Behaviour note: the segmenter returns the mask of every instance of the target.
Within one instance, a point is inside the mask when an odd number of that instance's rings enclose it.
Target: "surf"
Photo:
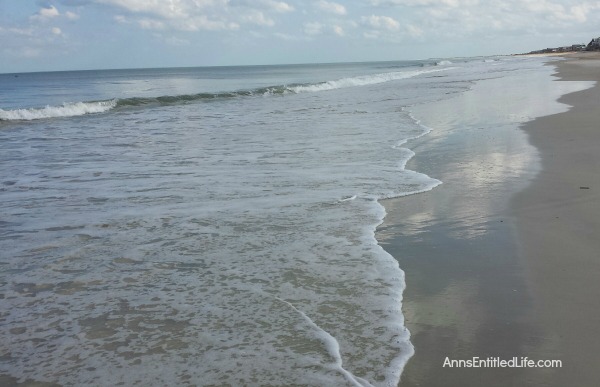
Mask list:
[[[56,118],[74,117],[92,114],[105,113],[116,108],[123,109],[127,108],[163,106],[237,98],[263,96],[283,96],[289,94],[311,93],[322,92],[345,88],[367,86],[405,79],[436,72],[452,70],[452,67],[423,70],[398,71],[341,78],[323,82],[268,86],[254,89],[215,93],[205,93],[174,95],[167,95],[155,97],[144,97],[114,98],[109,100],[95,101],[66,102],[58,106],[33,107],[8,110],[0,109],[0,121],[27,121]]]

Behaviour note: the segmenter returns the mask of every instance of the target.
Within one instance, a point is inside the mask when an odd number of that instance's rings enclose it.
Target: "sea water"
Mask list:
[[[379,199],[422,193],[443,183],[434,177],[405,168],[412,155],[410,141],[430,131],[411,115],[411,109],[464,92],[479,80],[539,72],[544,61],[530,58],[500,57],[400,62],[270,66],[89,71],[0,75],[0,328],[1,355],[0,370],[5,380],[51,382],[69,385],[233,385],[395,386],[413,349],[401,310],[404,275],[396,260],[378,245],[373,233],[386,214]]]

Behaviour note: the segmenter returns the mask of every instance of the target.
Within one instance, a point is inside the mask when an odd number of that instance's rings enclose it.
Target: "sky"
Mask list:
[[[46,0],[0,0],[0,73],[92,69],[308,63],[402,60],[521,53],[543,48],[589,42],[591,38],[600,36],[600,1],[560,0],[352,0],[348,1],[306,0]]]

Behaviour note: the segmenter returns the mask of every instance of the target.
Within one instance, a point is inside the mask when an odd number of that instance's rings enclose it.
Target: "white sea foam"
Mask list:
[[[87,114],[105,112],[115,107],[117,104],[117,100],[112,100],[108,101],[88,102],[65,103],[61,106],[47,106],[43,108],[35,108],[6,110],[0,109],[0,120],[5,120],[9,121],[14,120],[27,120],[25,121],[50,118],[79,116]]]
[[[343,361],[340,349],[339,342],[329,333],[320,327],[303,312],[299,310],[291,303],[279,298],[275,298],[279,301],[287,305],[303,317],[303,319],[308,323],[310,327],[314,329],[314,334],[325,346],[330,356],[334,359],[333,368],[342,374],[351,385],[359,387],[373,387],[367,380],[357,377],[343,367]]]
[[[354,200],[358,197],[355,195],[351,195],[353,196],[343,198],[338,201],[340,202],[345,202]]]
[[[415,77],[420,75],[442,71],[450,70],[452,68],[446,68],[442,69],[417,70],[405,71],[401,71],[369,75],[365,76],[349,77],[311,85],[305,85],[289,87],[290,90],[296,93],[325,91],[343,88],[371,85]]]
[[[444,66],[448,65],[453,64],[451,61],[445,60],[441,60],[443,61],[436,62],[436,66]]]

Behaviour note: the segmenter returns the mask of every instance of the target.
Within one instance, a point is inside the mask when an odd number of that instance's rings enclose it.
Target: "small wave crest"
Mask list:
[[[0,109],[0,120],[10,121],[17,120],[27,120],[25,121],[49,118],[68,117],[79,116],[87,114],[105,112],[117,106],[117,100],[110,100],[108,101],[87,102],[65,103],[61,106],[47,106],[43,108],[34,108],[7,110]]]
[[[440,71],[448,70],[449,68],[445,69],[418,70],[410,71],[403,71],[384,73],[362,76],[351,77],[314,84],[292,86],[287,89],[295,93],[311,92],[315,92],[331,90],[350,87],[371,85],[409,78],[424,74]]]
[[[450,61],[446,60],[443,60],[435,63],[436,66],[442,66],[454,64]]]
[[[72,117],[95,113],[103,113],[115,108],[125,108],[149,106],[158,106],[182,104],[198,101],[204,101],[255,96],[282,96],[288,94],[319,92],[343,88],[372,85],[398,80],[410,78],[425,74],[453,69],[445,66],[444,68],[408,71],[399,71],[343,78],[336,80],[314,83],[269,86],[250,90],[242,90],[218,93],[205,93],[152,97],[115,98],[111,100],[83,102],[64,103],[60,106],[47,106],[43,108],[25,108],[9,110],[0,109],[0,121],[34,120],[63,117]],[[438,64],[451,64],[447,61],[443,61]]]

